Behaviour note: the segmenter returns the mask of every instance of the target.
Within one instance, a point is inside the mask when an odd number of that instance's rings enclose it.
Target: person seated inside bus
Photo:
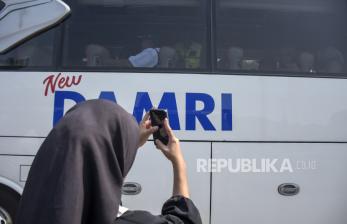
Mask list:
[[[177,60],[176,51],[174,48],[168,46],[164,46],[160,48],[159,55],[159,61],[157,67],[160,68],[175,68],[176,64],[176,58]]]
[[[30,45],[26,45],[16,52],[16,57],[18,61],[23,63],[23,66],[27,66],[32,67],[39,66],[41,67],[48,66],[52,65],[53,61],[53,47],[49,46]]]
[[[141,36],[141,48],[140,52],[125,59],[121,59],[117,57],[113,57],[108,49],[100,45],[95,44],[91,44],[86,47],[86,54],[87,62],[86,60],[88,66],[115,66],[124,68],[128,67],[143,68],[152,68],[158,65],[160,48],[155,47],[153,40],[150,35]]]
[[[307,51],[303,51],[305,52],[301,52],[298,59],[298,65],[301,72],[312,73],[316,72],[314,66],[315,68],[315,58],[314,54],[311,53]]]
[[[32,39],[7,53],[3,55],[0,55],[0,65],[5,66],[10,66],[31,67],[40,67],[51,66],[53,62],[53,47],[48,43],[42,43],[42,38],[37,39]]]
[[[15,65],[14,60],[14,56],[13,51],[10,51],[4,54],[0,54],[0,67],[5,66],[13,66]]]
[[[71,108],[48,135],[39,149],[31,167],[23,192],[17,214],[16,224],[129,224],[133,223],[142,224],[202,224],[200,213],[190,198],[185,160],[181,151],[179,141],[174,134],[167,119],[164,120],[164,129],[169,139],[166,146],[159,139],[155,141],[156,146],[172,164],[173,169],[173,192],[171,197],[163,204],[160,215],[154,215],[147,211],[131,210],[121,206],[121,190],[125,179],[135,159],[138,149],[146,143],[150,135],[159,129],[151,125],[148,112],[139,125],[134,117],[113,101],[100,100],[89,100],[78,104]],[[160,190],[161,183],[152,185],[157,188],[154,192]],[[160,177],[156,180],[160,183]],[[149,175],[152,170],[148,170]]]
[[[176,59],[176,67],[181,68],[193,69],[197,69],[201,67],[202,53],[202,46],[200,43],[193,41],[189,38],[184,38],[184,41],[176,43],[174,47],[176,54],[177,58]]]
[[[218,68],[228,70],[240,70],[241,68],[242,60],[244,56],[244,52],[242,48],[235,46],[230,46],[232,47],[227,47],[218,49],[217,52],[217,64]]]
[[[236,46],[230,46],[225,53],[225,55],[222,59],[219,66],[220,68],[228,70],[259,70],[259,59],[258,59],[254,57],[245,57],[244,49],[240,47]]]
[[[318,52],[317,56],[318,66],[318,72],[323,73],[341,73],[345,71],[345,63],[343,54],[337,49],[334,47],[326,47]]]
[[[276,67],[278,71],[291,72],[296,72],[300,71],[300,70],[297,64],[297,54],[295,49],[291,47],[285,47],[281,49],[280,48],[279,56],[278,60],[276,64]]]
[[[242,68],[242,63],[244,56],[244,51],[242,48],[234,46],[233,46],[229,48],[226,54],[227,62],[226,60],[227,65],[227,69],[234,70],[241,70]]]

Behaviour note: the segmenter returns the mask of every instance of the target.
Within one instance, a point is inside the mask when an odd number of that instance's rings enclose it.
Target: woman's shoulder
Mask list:
[[[115,224],[145,223],[158,224],[182,224],[186,223],[195,224],[201,224],[201,218],[198,210],[190,199],[182,196],[173,196],[165,202],[162,208],[162,213],[159,215],[154,215],[148,211],[138,210],[129,210],[126,212],[116,220]]]
[[[142,223],[161,224],[168,223],[164,221],[166,220],[164,219],[162,219],[161,215],[154,215],[151,213],[147,211],[139,210],[129,210],[127,211],[119,217],[118,217],[114,223],[115,224],[123,224],[138,223],[138,224]]]

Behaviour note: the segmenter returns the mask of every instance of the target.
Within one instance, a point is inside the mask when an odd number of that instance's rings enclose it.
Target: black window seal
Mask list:
[[[107,74],[114,73],[125,73],[150,74],[159,74],[163,73],[170,74],[180,74],[185,75],[189,74],[200,75],[207,75],[212,76],[216,75],[229,76],[239,76],[246,77],[244,76],[260,77],[293,78],[308,78],[341,79],[347,79],[347,74],[343,73],[335,74],[317,73],[313,73],[279,72],[268,72],[246,71],[215,71],[211,72],[206,70],[187,70],[181,69],[173,70],[151,69],[138,70],[120,69],[93,69],[93,66],[89,69],[81,68],[64,68],[56,69],[48,67],[29,67],[12,69],[10,70],[0,68],[0,72],[16,72],[20,71],[27,72],[72,72],[99,73],[103,73]]]
[[[216,60],[217,60],[216,55],[217,46],[216,43],[216,10],[216,1],[214,0],[210,0],[209,3],[210,3],[210,7],[208,7],[209,9],[207,13],[209,29],[208,30],[209,37],[207,45],[209,47],[208,51],[210,56],[209,55],[210,68],[211,72],[215,71],[217,67]]]
[[[216,10],[216,0],[206,0],[204,3],[211,6],[206,8],[206,20],[207,30],[206,34],[207,38],[206,43],[206,59],[205,57],[206,68],[196,69],[179,69],[139,68],[135,69],[131,68],[103,67],[102,66],[98,67],[76,66],[72,67],[68,66],[63,66],[63,55],[64,53],[63,44],[65,37],[66,23],[62,22],[57,25],[59,29],[55,35],[57,39],[54,44],[56,47],[57,53],[52,66],[36,67],[10,66],[0,66],[0,72],[14,72],[21,71],[26,72],[31,72],[35,71],[40,72],[65,72],[108,73],[145,73],[143,74],[151,73],[156,74],[160,73],[177,74],[193,74],[216,75],[239,76],[270,77],[283,77],[318,78],[347,79],[347,74],[343,73],[336,74],[312,73],[285,72],[277,71],[238,71],[218,69],[216,65],[217,61],[216,54]]]

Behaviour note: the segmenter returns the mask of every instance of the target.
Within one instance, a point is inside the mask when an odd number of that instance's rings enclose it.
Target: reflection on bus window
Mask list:
[[[4,54],[0,55],[0,67],[42,67],[52,67],[53,65],[54,36],[55,28],[34,38],[26,42]]]
[[[207,67],[205,58],[207,29],[206,10],[208,0],[162,1],[113,1],[79,0],[71,5],[74,15],[67,21],[64,42],[63,63],[65,67],[102,68],[155,69],[159,68],[166,69],[202,69]]]
[[[334,0],[329,1],[321,0],[304,1],[300,0],[217,0],[216,4],[217,44],[217,68],[223,70],[232,70],[236,71],[251,70],[255,72],[273,72],[278,74],[293,73],[331,74],[346,73],[345,59],[347,51],[347,45],[345,39],[347,32],[346,1]]]

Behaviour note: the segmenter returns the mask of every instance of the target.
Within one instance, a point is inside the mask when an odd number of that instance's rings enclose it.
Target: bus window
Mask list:
[[[4,2],[0,0],[0,10],[2,10],[4,8],[5,4]]]
[[[66,23],[63,58],[63,66],[68,68],[99,69],[129,69],[133,70],[156,69],[195,69],[200,70],[206,68],[206,59],[207,19],[207,0],[157,1],[153,0],[143,1],[121,1],[77,0],[68,2],[73,11],[72,15]]]
[[[345,39],[347,32],[347,15],[346,1],[340,0],[333,0],[329,1],[323,0],[216,0],[216,26],[217,66],[218,70],[249,72],[269,72],[277,74],[300,73],[313,75],[318,74],[329,75],[346,73],[347,46]]]
[[[14,68],[38,68],[51,69],[55,66],[54,63],[54,44],[56,28],[43,33],[32,39],[24,43],[4,54],[0,54],[0,69],[3,68],[9,69]]]

